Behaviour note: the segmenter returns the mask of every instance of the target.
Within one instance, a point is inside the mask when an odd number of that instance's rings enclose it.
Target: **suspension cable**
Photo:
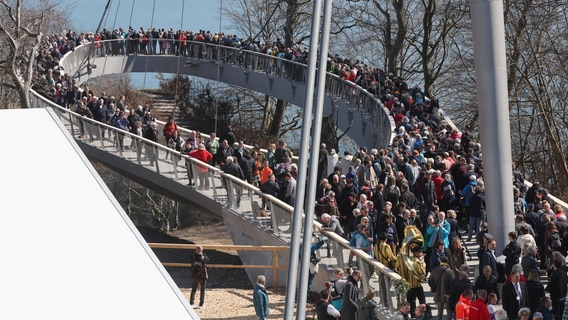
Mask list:
[[[103,21],[107,15],[107,13],[110,7],[112,0],[108,0],[105,6],[103,13],[95,30],[94,35],[93,42],[94,42],[96,38],[96,37],[99,33],[101,26],[103,23]],[[88,52],[87,61],[87,67],[88,71],[87,76],[87,82],[90,80],[92,71],[91,69],[93,66],[91,63],[91,57],[94,50],[93,46],[96,45],[93,43],[92,44],[88,44],[90,47]],[[99,40],[99,49],[101,45],[101,43],[100,38]]]
[[[112,29],[111,27],[111,32],[114,32],[116,25],[117,18],[118,16],[118,12],[121,5],[121,0],[118,0],[118,4],[116,9],[115,16],[113,22]],[[105,73],[108,56],[105,51],[105,58],[103,66],[102,72],[103,76]],[[109,42],[111,47],[111,54],[113,53],[112,46],[115,45],[114,42]],[[112,39],[106,39],[106,41],[110,41]],[[106,24],[106,19],[104,24],[105,26]],[[107,14],[107,20],[109,16]],[[111,7],[112,5],[112,0],[111,2]],[[120,41],[118,38],[117,41]]]
[[[122,57],[122,64],[124,67],[125,63],[125,60],[128,55],[128,44],[127,39],[128,33],[126,33],[126,37],[122,40],[122,48],[124,51]],[[130,16],[128,26],[129,24],[129,28],[132,24],[132,18],[136,0],[134,0],[132,4]],[[125,76],[125,72],[121,72],[120,80],[120,84],[122,87],[123,81],[123,77]],[[117,9],[117,14],[118,12],[118,7]]]
[[[218,41],[217,46],[217,52],[218,50],[217,59],[217,66],[216,85],[220,84],[219,83],[220,75],[220,55],[221,51],[220,48],[220,44]],[[218,119],[218,106],[219,102],[217,97],[215,100],[215,117],[214,132],[217,133]],[[223,0],[220,0],[219,21],[219,28],[218,32],[220,33],[222,29],[222,16]]]
[[[147,39],[147,42],[146,47],[147,45],[146,52],[146,61],[144,75],[142,92],[144,92],[145,88],[147,73],[148,61],[149,59],[148,48],[152,45],[151,42],[153,40]],[[153,28],[153,23],[155,11],[156,0],[154,0],[153,3],[152,15],[151,20],[150,27],[148,28]],[[149,29],[147,32],[149,31],[151,34],[151,32]],[[144,36],[143,34],[142,37]]]
[[[179,72],[180,68],[181,52],[179,52],[178,58],[177,71],[175,76],[176,82],[175,81],[174,100],[175,105],[174,107],[174,111],[179,106],[178,95],[179,78],[180,76]],[[179,31],[182,32],[183,26],[184,17],[185,5],[185,0],[183,0],[182,3],[181,19],[180,23],[180,27]],[[177,47],[180,48],[181,42],[181,40],[178,36],[178,43]]]
[[[280,4],[281,3],[277,2],[274,8],[266,20],[266,22],[262,26],[257,34],[252,37],[252,42],[253,42],[259,37],[262,32],[264,32],[269,23],[272,21],[272,18],[276,12],[276,10],[280,8]],[[238,54],[243,50],[244,50],[244,46],[242,46],[223,57],[223,59],[226,59]],[[241,67],[240,65],[241,69],[243,69],[242,65]]]

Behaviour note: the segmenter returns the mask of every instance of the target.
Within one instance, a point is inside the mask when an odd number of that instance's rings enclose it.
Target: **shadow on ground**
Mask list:
[[[209,268],[209,278],[207,284],[207,288],[227,288],[252,289],[253,287],[244,269],[213,268]],[[194,252],[190,250],[174,249],[153,249],[153,251],[162,263],[189,263]],[[140,227],[139,230],[146,242],[151,243],[193,244],[192,242],[174,237],[164,233],[158,230],[147,227]],[[205,250],[205,255],[209,257],[209,264],[243,265],[239,256],[216,250]],[[189,268],[177,267],[166,267],[166,269],[177,285],[181,288],[192,288],[192,281]]]

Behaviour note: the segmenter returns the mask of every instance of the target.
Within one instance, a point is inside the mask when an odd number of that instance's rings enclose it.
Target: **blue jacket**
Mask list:
[[[470,205],[470,200],[473,195],[474,195],[474,191],[473,189],[477,186],[477,182],[475,179],[474,181],[470,181],[461,191],[460,195],[463,197],[464,197],[464,206],[469,207]]]
[[[257,283],[254,289],[253,296],[253,302],[255,310],[256,316],[262,319],[266,319],[269,314],[269,304],[268,295],[264,286],[258,283]]]
[[[448,248],[450,243],[449,236],[451,230],[451,226],[447,220],[444,220],[441,226],[438,224],[433,227],[433,226],[429,225],[426,230],[427,238],[429,238],[429,241],[428,246],[431,247],[434,245],[436,239],[440,239],[440,240],[444,241],[444,248]],[[433,236],[437,231],[438,233],[438,237],[433,237]]]

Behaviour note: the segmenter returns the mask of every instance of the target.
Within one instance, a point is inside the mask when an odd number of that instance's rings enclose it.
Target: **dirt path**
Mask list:
[[[169,233],[169,235],[201,245],[232,245],[234,244],[223,222],[220,222],[215,224],[203,226],[194,227],[181,230],[175,230]]]

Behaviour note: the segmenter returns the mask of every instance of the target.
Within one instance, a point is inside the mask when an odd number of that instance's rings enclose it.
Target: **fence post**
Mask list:
[[[274,265],[273,269],[274,275],[274,284],[275,288],[278,288],[278,254],[279,250],[275,249],[273,249],[273,260]]]

